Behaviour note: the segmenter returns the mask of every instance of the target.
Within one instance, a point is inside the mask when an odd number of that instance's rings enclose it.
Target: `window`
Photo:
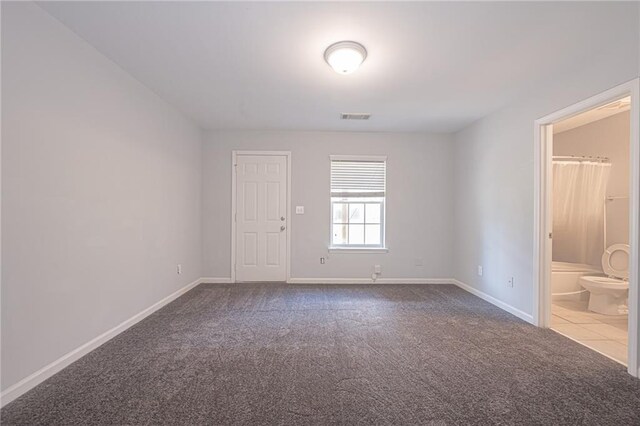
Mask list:
[[[386,157],[369,157],[331,156],[331,248],[385,248],[385,238],[384,221],[385,215],[386,165]]]

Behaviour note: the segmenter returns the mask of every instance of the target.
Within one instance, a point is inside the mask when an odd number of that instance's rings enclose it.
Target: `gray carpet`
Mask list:
[[[200,285],[8,405],[0,413],[4,425],[266,424],[435,424],[543,424],[640,425],[640,381],[628,375],[624,367],[549,330],[540,330],[451,285],[295,286],[265,284],[245,285]]]

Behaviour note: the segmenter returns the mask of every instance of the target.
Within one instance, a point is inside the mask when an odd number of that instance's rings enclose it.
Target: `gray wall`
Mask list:
[[[605,53],[590,58],[588,64],[555,76],[537,85],[521,96],[519,101],[478,121],[455,135],[455,189],[456,234],[454,251],[456,255],[455,278],[531,315],[534,301],[533,289],[534,141],[534,120],[549,114],[639,76],[638,42],[639,38],[638,4],[629,3],[625,10],[620,9],[618,42]],[[477,265],[484,265],[483,277],[476,275]],[[507,279],[515,276],[514,288],[507,287]]]
[[[2,390],[167,296],[201,276],[201,168],[201,134],[198,128],[34,4],[2,3],[2,211]],[[183,275],[176,274],[176,263],[183,263]]]
[[[593,156],[606,157],[610,159],[611,167],[609,181],[607,187],[607,196],[629,196],[630,168],[630,112],[627,111],[569,130],[553,135],[553,155]],[[616,199],[607,202],[607,246],[618,243],[629,244],[629,199]],[[558,259],[566,257],[559,253]],[[554,249],[554,257],[558,254]]]
[[[393,133],[239,131],[235,132],[210,132],[206,134],[203,152],[203,270],[206,277],[230,278],[231,214],[231,166],[233,150],[283,150],[292,152],[292,206],[305,205],[305,215],[291,215],[292,246],[291,271],[292,278],[369,278],[374,264],[382,265],[382,278],[435,278],[450,277],[452,273],[452,212],[453,146],[449,136]],[[386,240],[390,251],[385,254],[330,254],[326,264],[320,265],[319,258],[328,255],[330,208],[329,154],[387,155],[387,200]],[[423,266],[416,266],[417,260],[421,261]]]

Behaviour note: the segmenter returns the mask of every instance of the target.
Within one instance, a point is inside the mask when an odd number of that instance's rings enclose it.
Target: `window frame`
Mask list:
[[[360,249],[381,249],[385,248],[385,197],[331,197],[331,237],[330,248],[335,249],[353,248]],[[350,225],[363,225],[365,228],[365,236],[366,234],[366,225],[376,225],[380,226],[379,240],[380,244],[336,244],[333,242],[334,228],[335,225],[346,225],[348,230]],[[364,205],[363,219],[363,223],[341,223],[335,222],[333,216],[335,204],[345,204],[347,207],[352,204],[360,204]],[[380,221],[376,223],[366,223],[366,205],[380,205]],[[376,199],[376,201],[367,201],[367,198]]]
[[[351,161],[374,162],[385,162],[385,183],[386,181],[386,168],[387,156],[330,155],[329,167],[330,171],[329,193],[330,207],[329,211],[330,217],[329,252],[346,252],[357,253],[380,252],[388,252],[386,245],[386,182],[385,187],[384,195],[373,195],[369,197],[358,195],[352,197],[346,196],[334,196],[331,190],[331,166],[333,161]],[[380,205],[380,244],[349,244],[347,235],[347,244],[334,244],[334,225],[347,225],[347,231],[349,228],[349,222],[345,223],[334,222],[334,204],[345,204],[348,210],[350,204],[363,204],[364,208],[362,225],[366,228],[366,204],[373,204]]]

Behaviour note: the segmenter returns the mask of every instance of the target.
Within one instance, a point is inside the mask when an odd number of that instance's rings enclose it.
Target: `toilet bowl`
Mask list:
[[[589,293],[589,299],[588,310],[607,315],[621,315],[629,313],[627,305],[628,296],[629,282],[613,278],[596,276],[584,276],[580,278],[580,283]]]
[[[588,310],[605,315],[620,315],[628,313],[628,305],[627,307],[629,284],[628,282],[629,248],[628,244],[616,244],[611,246],[603,253],[602,260],[602,266],[604,271],[607,276],[584,276],[580,277],[579,282],[582,287],[589,292],[589,297]]]

